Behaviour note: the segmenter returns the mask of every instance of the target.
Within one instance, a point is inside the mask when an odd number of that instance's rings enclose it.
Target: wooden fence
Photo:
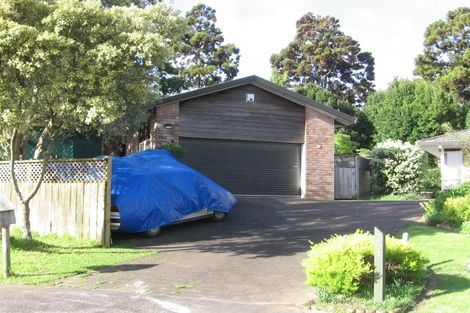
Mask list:
[[[346,199],[344,200],[358,199],[361,197],[370,195],[370,169],[368,160],[359,156],[349,155],[335,155],[335,199]]]
[[[43,182],[37,194],[30,202],[31,212],[30,218],[32,230],[42,235],[53,233],[60,235],[66,234],[76,237],[97,240],[104,246],[109,246],[111,241],[110,222],[111,158],[99,159],[51,160],[47,167]],[[41,161],[18,161],[15,165],[15,172],[18,179],[20,189],[25,196],[33,189],[41,171]],[[0,162],[0,194],[2,194],[14,204],[17,209],[17,218],[21,223],[20,205],[11,182],[9,162]]]

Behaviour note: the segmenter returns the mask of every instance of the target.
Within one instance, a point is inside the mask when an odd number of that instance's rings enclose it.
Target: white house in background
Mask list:
[[[423,149],[439,158],[440,158],[441,180],[442,189],[445,189],[460,183],[470,181],[470,168],[468,164],[470,160],[466,160],[462,148],[463,146],[470,147],[470,129],[469,129],[449,134],[428,138],[417,141],[417,144]]]

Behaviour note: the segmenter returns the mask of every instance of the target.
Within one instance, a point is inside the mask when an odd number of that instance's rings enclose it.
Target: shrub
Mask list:
[[[395,141],[387,141],[379,144],[369,152],[370,160],[370,164],[372,171],[372,178],[373,194],[403,194],[417,192],[422,189],[422,182],[428,161],[425,152],[418,147],[407,142]]]
[[[470,235],[470,221],[464,221],[462,224],[461,229],[460,227],[460,231],[463,235],[464,234]]]
[[[176,143],[167,143],[169,144],[162,145],[159,149],[170,151],[175,158],[179,160],[184,156],[184,150],[181,145],[180,145]]]
[[[470,193],[462,197],[452,197],[447,199],[444,203],[442,213],[442,217],[445,222],[451,226],[457,228],[461,226],[464,221],[470,221]]]
[[[311,248],[307,254],[307,258],[302,263],[307,276],[307,283],[318,288],[330,294],[342,294],[349,295],[354,293],[360,289],[372,287],[374,277],[373,272],[374,238],[370,233],[358,231],[356,233],[342,236],[336,235],[327,240],[317,244],[312,243]],[[420,282],[425,276],[424,266],[426,262],[415,249],[397,239],[387,236],[386,241],[386,273],[388,282],[399,280],[413,282]]]
[[[356,143],[351,140],[351,135],[339,132],[335,133],[334,140],[335,153],[338,154],[353,154],[355,151],[357,147]]]
[[[434,225],[442,223],[448,224],[454,227],[459,227],[463,221],[470,219],[466,218],[465,212],[468,212],[468,197],[470,194],[470,183],[463,183],[440,192],[433,201],[422,205],[424,209],[424,220],[430,225]],[[449,199],[454,199],[457,198],[466,198],[467,200],[462,199],[458,200],[452,200],[448,202]]]
[[[424,171],[421,184],[422,190],[423,191],[434,192],[432,193],[437,194],[441,189],[441,177],[440,168],[436,165],[434,163],[434,166],[428,166]]]

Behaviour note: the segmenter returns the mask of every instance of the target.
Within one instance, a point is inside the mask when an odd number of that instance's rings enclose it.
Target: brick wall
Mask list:
[[[150,128],[149,149],[155,149],[165,144],[173,142],[178,143],[179,119],[179,103],[172,103],[159,106],[156,108],[156,112],[150,119],[149,124]],[[138,152],[139,136],[137,131],[134,135],[132,135],[127,146],[127,154]],[[163,127],[168,124],[172,126],[170,129]]]
[[[179,102],[176,103],[166,104],[157,107],[155,116],[151,119],[150,128],[151,126],[150,135],[151,148],[154,149],[159,147],[162,145],[173,142],[176,143],[178,142],[179,125]],[[171,129],[166,129],[164,126],[167,124],[171,125]]]
[[[305,177],[305,198],[328,200],[334,200],[334,119],[309,108],[305,108],[305,164],[306,168]]]

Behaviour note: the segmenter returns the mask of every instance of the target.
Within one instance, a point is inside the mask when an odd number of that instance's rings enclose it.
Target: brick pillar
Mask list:
[[[306,108],[305,113],[305,198],[328,200],[334,200],[334,122],[333,118],[320,113],[310,108]]]
[[[151,148],[157,148],[163,145],[171,142],[178,143],[179,123],[179,102],[157,106],[155,116],[151,120],[150,125],[151,129],[150,132],[150,136]],[[165,125],[171,125],[170,129],[165,128]]]

